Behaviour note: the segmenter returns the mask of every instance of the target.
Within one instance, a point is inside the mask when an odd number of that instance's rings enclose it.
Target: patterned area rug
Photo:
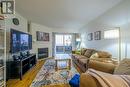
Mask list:
[[[46,60],[46,61],[39,72],[36,76],[31,85],[29,86],[32,87],[39,87],[47,85],[53,85],[60,84],[64,84],[68,83],[71,78],[76,74],[79,74],[77,70],[76,70],[72,65],[71,70],[65,69],[61,70],[57,70],[56,72],[55,67],[56,63],[55,65],[55,60],[53,59],[48,59],[50,60]]]

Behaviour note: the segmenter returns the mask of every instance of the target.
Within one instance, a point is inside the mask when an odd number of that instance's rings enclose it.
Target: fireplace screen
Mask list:
[[[39,59],[43,58],[47,58],[48,56],[48,48],[38,48],[38,57]]]

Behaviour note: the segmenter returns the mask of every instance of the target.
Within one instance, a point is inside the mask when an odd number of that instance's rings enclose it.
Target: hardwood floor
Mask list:
[[[21,79],[12,79],[7,81],[7,87],[29,87],[33,80],[37,74],[39,70],[40,70],[43,65],[45,61],[41,60],[43,61],[38,61],[36,65],[37,66],[35,66],[24,75],[21,81],[19,80]],[[45,86],[43,87],[70,87],[69,84],[61,84],[57,85],[52,85],[54,86],[51,85]],[[77,67],[75,68],[81,73],[80,69]]]

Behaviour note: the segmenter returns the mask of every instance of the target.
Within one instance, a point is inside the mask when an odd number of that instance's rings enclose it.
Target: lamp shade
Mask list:
[[[119,38],[119,30],[117,29],[113,29],[115,30],[110,30],[104,31],[104,38],[106,39],[110,39]]]

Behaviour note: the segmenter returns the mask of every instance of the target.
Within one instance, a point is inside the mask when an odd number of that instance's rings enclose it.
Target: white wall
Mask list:
[[[37,49],[40,48],[44,48],[45,47],[49,48],[49,56],[53,55],[52,54],[52,38],[51,40],[52,36],[52,30],[51,32],[52,29],[38,24],[34,23],[31,24],[32,32],[33,43],[32,47],[32,49],[33,47],[32,52],[37,53]],[[41,41],[36,41],[36,31],[46,32],[49,33],[50,37],[49,35],[50,38],[50,41],[49,42]]]
[[[20,31],[28,33],[27,32],[27,20],[18,13],[16,13],[16,14],[5,19],[5,23],[7,32],[7,37],[8,35],[7,40],[7,45],[8,47],[6,48],[11,48],[9,47],[10,45],[10,29],[14,29]],[[19,25],[14,25],[12,21],[12,18],[18,18],[19,20]]]
[[[35,23],[32,22],[31,25],[31,32],[33,39],[32,48],[31,52],[36,53],[37,53],[37,48],[48,47],[49,49],[49,57],[53,56],[52,55],[52,32],[56,32],[67,33],[77,33],[78,31],[79,30],[71,29],[66,29],[52,28],[46,27],[46,26]],[[24,32],[28,33],[27,30],[27,22],[29,21],[18,13],[16,11],[16,14],[14,15],[9,16],[6,20],[6,24],[7,34],[8,38],[7,36],[7,49],[9,52],[10,48],[10,30],[11,28],[14,29]],[[40,41],[36,41],[36,31],[41,31],[50,33],[50,41],[48,42]],[[12,21],[13,16],[14,18],[18,18],[19,20],[19,25],[14,25]]]
[[[37,53],[37,49],[40,48],[48,47],[49,49],[49,57],[53,56],[52,55],[52,32],[65,33],[77,33],[78,31],[79,30],[69,29],[59,29],[46,27],[46,26],[35,23],[31,23],[31,31],[33,39],[33,47],[32,52]],[[41,41],[36,41],[36,31],[47,32],[50,34],[50,41],[49,42]]]
[[[18,30],[24,32],[28,33],[27,32],[27,20],[18,13],[17,14],[17,11],[15,15],[7,16],[9,17],[5,19],[5,23],[7,32],[7,41],[6,39],[7,46],[6,44],[7,51],[7,55],[8,53],[7,57],[8,59],[12,59],[12,57],[9,53],[10,49],[10,29],[13,29]],[[19,20],[19,25],[14,25],[12,21],[12,18],[18,18]]]
[[[11,16],[6,19],[6,27],[8,31],[12,28],[17,30],[22,31],[27,33],[27,19],[21,16],[20,14],[16,12],[15,15]],[[12,18],[18,18],[19,20],[19,25],[14,25],[12,21]]]
[[[79,32],[83,33],[82,34],[82,41],[85,47],[91,48],[95,48],[99,50],[105,50],[110,52],[113,56],[113,57],[117,57],[118,59],[118,42],[117,44],[118,40],[117,39],[113,40],[107,40],[103,38],[103,34],[104,30],[112,29],[116,29],[113,27],[120,27],[121,31],[122,48],[122,58],[126,57],[130,57],[130,53],[129,55],[128,53],[130,50],[130,38],[129,40],[130,34],[129,35],[130,31],[130,0],[124,0],[124,1],[109,10],[102,15],[97,18],[86,25],[82,28],[81,28]],[[98,30],[102,31],[102,40],[97,41],[93,40],[94,41],[88,41],[87,38],[87,34],[91,32],[100,31]],[[127,42],[127,51],[126,53],[125,49],[126,51],[125,46]],[[127,53],[128,55],[124,55]]]

